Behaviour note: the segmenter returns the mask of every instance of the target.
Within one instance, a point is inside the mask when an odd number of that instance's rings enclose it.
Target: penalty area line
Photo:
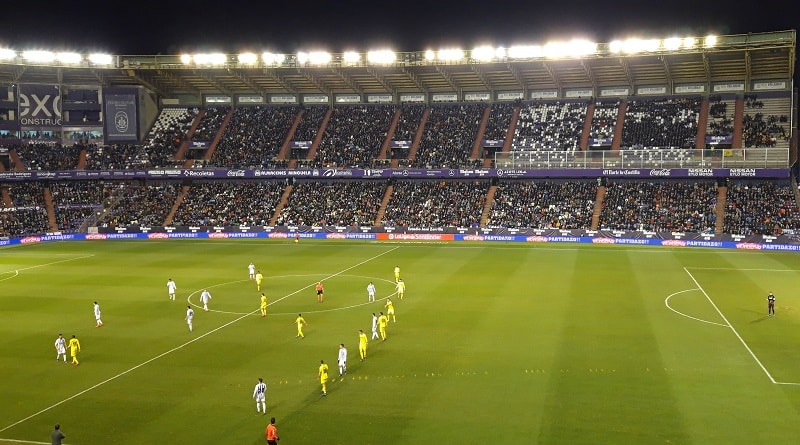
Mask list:
[[[738,339],[747,351],[773,384],[777,384],[778,383],[767,369],[758,358],[749,346],[733,326],[714,302],[692,274],[685,266],[684,270],[713,307]]]

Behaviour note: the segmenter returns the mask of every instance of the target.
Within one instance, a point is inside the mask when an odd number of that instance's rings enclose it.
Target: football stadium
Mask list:
[[[0,48],[0,306],[2,310],[0,444],[47,444],[57,423],[67,444],[263,444],[271,417],[284,444],[712,444],[795,443],[800,432],[800,339],[800,219],[797,154],[796,32],[789,30],[741,35],[665,36],[598,43],[577,39],[505,47],[445,48],[416,51],[213,53],[137,56]]]

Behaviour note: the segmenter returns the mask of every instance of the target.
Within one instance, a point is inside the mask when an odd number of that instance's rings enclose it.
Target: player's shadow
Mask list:
[[[761,317],[753,320],[750,323],[750,324],[759,323],[769,318],[767,315],[765,315]]]

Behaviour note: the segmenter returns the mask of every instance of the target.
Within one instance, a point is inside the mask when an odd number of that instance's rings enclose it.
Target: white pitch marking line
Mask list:
[[[705,296],[710,303],[711,304],[734,334],[739,340],[751,356],[773,384],[778,383],[762,363],[740,335],[728,320],[706,292],[688,269],[684,267],[684,271],[688,274],[697,287]]]
[[[682,293],[696,291],[701,289],[687,289],[671,294],[665,298],[665,303],[666,307],[680,315],[698,321],[719,326],[728,327],[728,325],[701,319],[683,313],[673,308],[669,305],[669,301],[671,297],[678,295]]]
[[[4,439],[0,438],[0,443],[9,442],[15,443],[30,444],[34,444],[49,445],[52,443],[50,442],[32,441],[24,440],[8,439]]]
[[[0,279],[0,282],[4,281],[9,280],[18,276],[19,275],[19,271],[18,270],[14,270],[12,276],[6,278]],[[9,271],[8,272],[4,272],[0,273],[0,275],[10,274],[13,272]]]
[[[199,340],[239,321],[258,311],[257,309],[247,314],[242,315],[210,331],[171,349],[115,375],[54,404],[15,422],[1,429],[1,433],[54,408],[59,406],[107,383],[115,380],[135,370]],[[374,256],[327,277],[330,278],[337,276],[386,254],[390,253],[400,247],[399,246]],[[297,290],[275,301],[277,302],[296,294],[316,284],[316,282]]]
[[[354,308],[371,304],[373,302],[366,302],[343,307],[320,310],[308,311],[302,311],[305,313],[310,314],[330,312]],[[325,277],[325,274],[294,274],[290,275],[282,275],[272,276],[267,279],[274,279],[298,277],[305,277],[320,276]],[[204,287],[203,289],[207,289],[224,286],[230,284],[251,281],[250,278],[222,283],[216,284]],[[381,278],[356,275],[341,275],[341,276],[362,278],[377,281],[382,281],[394,284],[396,283],[391,280]],[[255,312],[238,312],[210,309],[206,312],[213,312],[234,315],[245,315],[252,314]],[[187,302],[198,309],[202,306],[191,301],[191,297],[199,293],[201,291],[198,289],[189,294],[187,298]],[[295,312],[271,313],[271,315],[283,315],[296,314],[296,310]],[[398,292],[393,292],[385,297],[381,297],[380,300],[384,300],[395,295]],[[266,306],[270,306],[276,302],[271,302]]]
[[[79,257],[56,261],[28,267],[16,269],[15,272],[23,271],[56,264],[88,258],[96,256],[93,254],[86,254],[88,255],[83,255]],[[5,272],[0,272],[1,273],[11,273],[11,271],[7,271]]]
[[[798,272],[795,270],[785,269],[777,269],[755,268],[743,268],[721,267],[690,267],[691,269],[696,270],[717,270],[728,271],[726,270],[735,271],[758,271],[781,272]]]

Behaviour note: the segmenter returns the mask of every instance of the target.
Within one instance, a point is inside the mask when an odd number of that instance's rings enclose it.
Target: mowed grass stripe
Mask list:
[[[16,262],[13,251],[30,256],[97,255],[77,268],[71,262],[37,269],[37,273],[0,282],[0,304],[6,316],[0,330],[5,342],[0,348],[0,379],[6,383],[0,419],[14,419],[54,402],[191,339],[183,319],[187,294],[208,285],[237,282],[213,289],[212,309],[256,310],[258,294],[252,282],[244,281],[250,260],[263,270],[271,302],[354,259],[371,257],[387,248],[400,248],[326,282],[326,303],[317,306],[312,288],[269,306],[269,317],[251,316],[80,397],[0,434],[7,439],[45,440],[54,423],[61,422],[73,443],[100,443],[111,437],[123,445],[164,441],[201,444],[237,443],[262,444],[266,417],[255,414],[251,389],[260,375],[268,382],[267,404],[287,443],[454,443],[477,439],[499,443],[791,443],[798,432],[800,390],[769,383],[728,328],[697,322],[667,309],[663,299],[671,293],[694,286],[682,267],[734,267],[742,273],[701,272],[730,281],[763,281],[764,291],[728,284],[726,299],[765,308],[766,290],[774,290],[786,307],[774,320],[791,324],[793,274],[784,272],[786,281],[759,273],[797,263],[796,255],[784,253],[584,246],[532,246],[512,244],[389,244],[354,242],[212,241],[59,243],[4,250],[3,261]],[[357,361],[356,329],[368,330],[371,311],[383,310],[382,301],[362,307],[369,278],[392,280],[393,267],[400,264],[408,288],[406,301],[396,301],[398,324],[391,324],[387,343],[371,342],[367,362]],[[85,349],[80,368],[55,363],[52,342],[58,330],[79,332]],[[703,296],[686,293],[672,301],[688,313],[711,318],[715,313]],[[197,312],[195,329],[204,333],[235,318],[233,314]],[[334,367],[338,342],[346,342],[351,353],[348,379],[339,381]],[[320,398],[316,370],[321,357],[330,363],[333,377],[327,398]],[[295,339],[291,310],[309,310],[306,340]],[[795,362],[796,338],[781,333],[787,369]],[[90,303],[96,298],[102,303],[106,327],[95,330]],[[165,281],[171,276],[179,283],[179,302],[167,301]],[[392,283],[378,282],[379,294],[392,291]],[[755,331],[766,329],[764,323],[752,323]],[[320,306],[343,310],[314,312]],[[475,429],[488,424],[485,436]],[[281,274],[297,277],[271,280]]]

